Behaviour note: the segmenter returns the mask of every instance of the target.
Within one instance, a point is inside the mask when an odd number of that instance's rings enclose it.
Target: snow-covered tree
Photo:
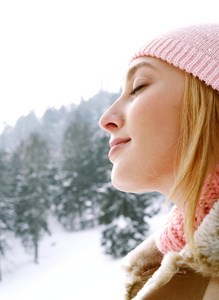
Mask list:
[[[2,151],[0,151],[0,258],[5,255],[5,253],[9,246],[8,244],[7,237],[7,232],[12,230],[13,226],[13,220],[14,216],[13,207],[13,201],[11,193],[11,185],[10,178],[9,165],[9,161],[6,152]],[[1,265],[0,268],[0,281],[2,276],[1,275]]]
[[[124,256],[126,254],[143,241],[147,236],[147,232],[149,228],[148,224],[146,220],[146,216],[151,217],[151,214],[146,213],[146,209],[150,206],[152,197],[156,197],[157,193],[138,194],[126,193],[118,191],[109,183],[99,189],[99,201],[101,209],[99,216],[99,220],[100,224],[107,224],[103,231],[101,244],[105,247],[105,252],[116,257]]]
[[[37,264],[38,260],[39,241],[43,232],[49,233],[47,218],[50,207],[49,186],[49,151],[46,142],[37,134],[31,134],[29,138],[25,143],[21,143],[15,152],[12,158],[16,172],[16,181],[14,185],[15,209],[15,215],[14,230],[16,235],[21,238],[22,243],[27,250],[34,249],[34,260]]]
[[[96,173],[97,147],[94,138],[94,131],[91,124],[83,120],[82,119],[79,111],[77,111],[72,122],[65,132],[62,148],[62,163],[60,175],[61,178],[60,183],[60,194],[55,198],[56,212],[61,223],[69,230],[77,230],[92,226],[95,221],[94,212],[94,200],[92,186],[97,182]]]

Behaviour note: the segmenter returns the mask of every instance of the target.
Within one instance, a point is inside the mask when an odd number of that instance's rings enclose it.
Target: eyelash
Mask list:
[[[141,85],[135,88],[130,94],[131,95],[135,95],[135,93],[147,85],[144,85],[146,84],[142,85]]]

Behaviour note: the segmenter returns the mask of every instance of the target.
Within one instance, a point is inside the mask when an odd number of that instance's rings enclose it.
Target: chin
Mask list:
[[[136,181],[128,180],[117,180],[113,175],[111,179],[113,185],[117,190],[128,193],[134,193],[138,194],[141,193],[145,193],[154,191],[154,189],[151,189],[149,188],[145,185],[138,185]]]

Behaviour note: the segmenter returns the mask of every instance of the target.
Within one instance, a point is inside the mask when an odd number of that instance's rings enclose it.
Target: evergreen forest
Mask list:
[[[6,254],[10,249],[10,236],[14,236],[19,239],[25,250],[33,256],[33,262],[38,263],[40,256],[40,242],[45,234],[52,234],[53,228],[50,228],[49,219],[51,215],[55,216],[67,231],[76,231],[83,230],[97,226],[102,226],[102,237],[100,242],[106,253],[115,257],[122,257],[146,238],[149,227],[146,221],[147,217],[151,217],[158,212],[157,203],[163,200],[158,193],[137,194],[125,193],[116,190],[111,184],[110,175],[112,166],[108,159],[109,143],[109,135],[99,128],[98,121],[102,113],[118,98],[119,94],[104,91],[100,90],[98,94],[86,101],[82,99],[78,105],[74,104],[58,109],[51,108],[47,109],[41,118],[37,118],[34,112],[20,118],[14,127],[6,126],[0,137],[0,261],[4,259]]]

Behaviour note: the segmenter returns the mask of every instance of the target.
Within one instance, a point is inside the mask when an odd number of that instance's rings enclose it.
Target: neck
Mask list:
[[[165,195],[176,205],[179,210],[181,210],[184,208],[185,204],[185,199],[183,189],[183,187],[178,188],[174,195],[170,197],[169,196],[171,192],[172,186],[174,184],[169,184],[166,189],[163,189],[163,193],[161,190],[161,192]],[[202,190],[202,194],[205,189],[206,184],[208,187],[211,183],[211,181],[217,181],[217,185],[218,184],[219,170],[219,165],[218,163],[215,167],[215,164],[210,164],[207,170],[207,174],[205,178],[204,183]],[[170,181],[173,183],[174,181],[174,179]],[[218,198],[219,196],[218,194],[216,198]]]

